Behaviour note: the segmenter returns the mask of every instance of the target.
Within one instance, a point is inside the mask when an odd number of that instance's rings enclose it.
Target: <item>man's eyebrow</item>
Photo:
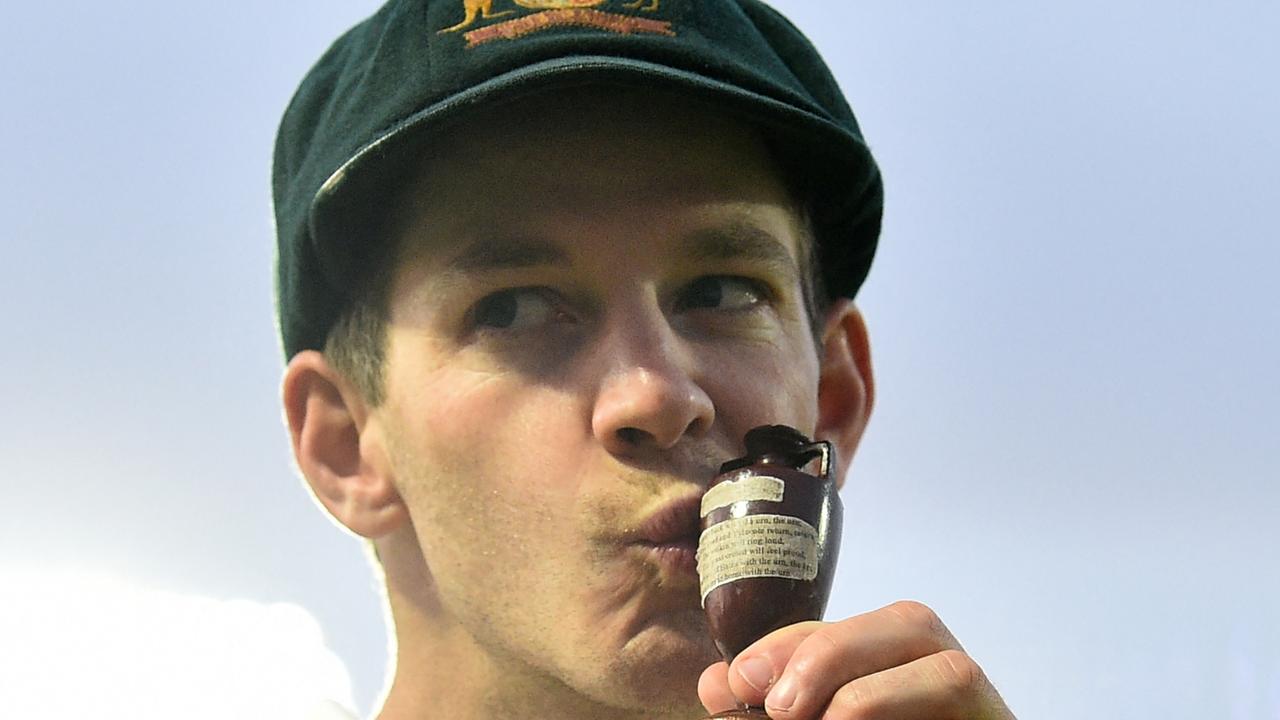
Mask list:
[[[527,268],[548,265],[568,265],[570,256],[560,247],[545,241],[523,238],[512,238],[494,239],[490,238],[473,243],[448,262],[448,269],[455,272],[470,273],[495,270]]]
[[[745,261],[762,264],[774,270],[789,273],[798,273],[797,264],[785,244],[772,233],[751,223],[742,222],[698,230],[685,239],[686,253],[692,260],[709,261]]]

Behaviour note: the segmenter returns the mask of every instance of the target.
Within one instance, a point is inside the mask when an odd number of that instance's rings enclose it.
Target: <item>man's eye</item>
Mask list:
[[[729,276],[708,276],[697,279],[687,287],[677,303],[680,310],[704,309],[737,310],[745,310],[758,304],[766,299],[766,293],[760,284],[745,278]]]
[[[517,288],[497,292],[482,298],[474,307],[471,314],[473,327],[480,328],[518,330],[538,327],[564,314],[555,301],[545,289],[537,288]]]

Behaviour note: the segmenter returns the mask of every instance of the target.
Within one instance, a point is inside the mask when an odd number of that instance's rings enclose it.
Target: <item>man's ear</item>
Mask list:
[[[818,392],[818,417],[816,438],[832,442],[837,458],[841,485],[851,465],[854,453],[867,426],[874,400],[874,383],[867,330],[863,317],[850,299],[836,301],[827,314],[822,339],[823,356],[821,362]]]
[[[322,353],[309,350],[296,354],[286,368],[282,388],[283,402],[295,460],[317,499],[337,521],[358,535],[371,539],[384,536],[406,522],[407,511],[395,487],[382,428],[361,394],[328,361]]]

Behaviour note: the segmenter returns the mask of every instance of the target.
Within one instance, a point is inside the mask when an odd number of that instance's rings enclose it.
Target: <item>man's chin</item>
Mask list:
[[[721,659],[708,633],[704,615],[700,610],[665,615],[662,622],[648,625],[631,637],[602,670],[600,681],[614,696],[610,705],[667,712],[702,708],[697,698],[697,684],[702,672],[711,664]]]

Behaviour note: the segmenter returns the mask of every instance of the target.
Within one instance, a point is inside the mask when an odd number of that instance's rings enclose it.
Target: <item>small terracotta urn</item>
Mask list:
[[[702,600],[715,644],[727,662],[755,641],[777,629],[798,622],[821,619],[829,596],[841,537],[842,506],[838,495],[829,442],[813,442],[794,428],[773,425],[754,428],[745,435],[746,456],[725,462],[701,502],[701,533],[697,553]],[[763,708],[746,708],[717,714],[713,718],[767,719]]]

